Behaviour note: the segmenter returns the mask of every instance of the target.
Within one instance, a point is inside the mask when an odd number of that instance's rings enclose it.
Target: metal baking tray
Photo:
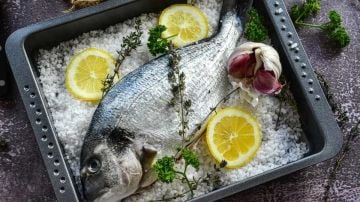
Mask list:
[[[41,48],[49,48],[59,43],[70,39],[90,30],[101,29],[139,15],[145,12],[158,12],[170,4],[184,2],[180,0],[109,0],[99,5],[81,10],[23,28],[13,33],[8,39],[6,45],[6,53],[19,90],[38,143],[49,177],[59,201],[81,201],[80,193],[65,159],[61,144],[58,139],[41,85],[38,79],[39,74],[35,65],[34,56],[37,50]],[[301,169],[328,159],[337,154],[342,144],[342,135],[323,92],[289,16],[282,0],[262,0],[254,2],[254,6],[264,14],[270,29],[272,43],[279,52],[284,69],[284,73],[291,84],[290,88],[296,100],[304,134],[304,138],[308,143],[310,150],[304,158],[288,164],[240,181],[192,200],[209,201],[219,199]]]

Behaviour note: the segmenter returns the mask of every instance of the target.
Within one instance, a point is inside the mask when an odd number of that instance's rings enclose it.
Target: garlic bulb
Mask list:
[[[270,46],[262,43],[247,42],[237,47],[230,56],[228,61],[227,68],[231,82],[234,87],[241,87],[243,91],[242,94],[246,93],[245,99],[253,105],[256,105],[259,94],[263,94],[267,95],[280,92],[282,86],[278,81],[282,72],[282,68],[278,54],[276,50]]]

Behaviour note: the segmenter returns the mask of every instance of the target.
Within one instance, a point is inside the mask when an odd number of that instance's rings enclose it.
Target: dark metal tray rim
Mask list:
[[[31,63],[26,52],[24,43],[30,35],[47,29],[65,24],[83,18],[135,2],[137,0],[109,0],[99,5],[81,10],[52,19],[37,23],[18,30],[9,37],[6,43],[6,52],[19,90],[27,111],[31,123],[36,135],[46,133],[48,138],[53,140],[53,147],[52,151],[59,152],[56,157],[60,165],[54,166],[53,158],[49,158],[49,151],[48,147],[41,138],[37,136],[38,144],[57,197],[59,201],[80,201],[77,188],[64,156],[61,146],[57,139],[56,133],[51,121],[44,96],[40,90],[41,86],[37,80],[35,74],[29,65]],[[311,109],[313,114],[320,123],[324,134],[324,146],[320,152],[305,157],[299,160],[245,179],[214,191],[194,199],[198,201],[213,201],[257,185],[285,175],[333,157],[339,152],[342,144],[342,135],[335,121],[332,113],[326,99],[316,99],[319,97],[326,98],[315,76],[303,47],[287,13],[283,1],[266,0],[264,3],[272,22],[279,37],[285,52],[290,60],[291,68],[295,69],[295,73],[299,80],[302,80],[302,73],[305,71],[299,71],[299,64],[307,66],[307,79],[311,78],[314,82],[312,86],[314,93],[308,94],[307,89],[306,82],[301,82],[303,92],[307,94],[306,98],[308,102],[314,105]],[[287,26],[287,32],[293,32],[292,43],[298,43],[299,50],[297,55],[300,55],[301,61],[288,49],[288,40],[282,30],[283,26]],[[42,126],[49,126],[50,128],[39,127],[35,120],[39,116],[46,119]],[[20,76],[25,66],[29,66],[31,77],[24,76]],[[40,109],[44,114],[36,114],[34,107],[31,106],[32,103],[40,104]],[[31,92],[36,92],[39,96],[33,98]],[[61,178],[59,181],[59,173],[61,173]]]

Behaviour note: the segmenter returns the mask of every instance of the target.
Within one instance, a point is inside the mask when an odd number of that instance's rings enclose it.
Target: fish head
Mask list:
[[[139,156],[134,149],[130,147],[130,145],[122,143],[116,144],[110,140],[104,139],[106,140],[92,141],[88,141],[84,143],[81,158],[81,166],[80,170],[81,174],[81,179],[84,190],[85,197],[90,201],[118,201],[136,192],[139,187],[139,184],[142,178],[143,173],[142,166],[139,160]]]

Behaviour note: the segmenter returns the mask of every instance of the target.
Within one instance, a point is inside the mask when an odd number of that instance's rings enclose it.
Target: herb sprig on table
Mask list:
[[[342,20],[340,15],[337,11],[333,10],[329,11],[328,15],[329,21],[325,23],[319,24],[313,24],[303,22],[311,16],[317,14],[321,8],[319,0],[306,0],[305,4],[300,5],[296,5],[291,8],[290,14],[295,26],[300,27],[308,27],[322,29],[326,34],[330,40],[334,42],[337,47],[342,48],[346,47],[350,42],[350,38],[345,28],[342,24]]]
[[[140,19],[137,19],[134,24],[135,31],[129,33],[127,36],[123,37],[123,41],[121,45],[121,49],[118,52],[118,58],[117,56],[114,72],[113,74],[108,74],[103,82],[103,86],[102,90],[103,92],[103,96],[107,93],[114,84],[115,80],[115,78],[119,78],[119,72],[120,66],[123,62],[127,56],[129,56],[132,51],[137,49],[141,44],[141,37],[143,33],[142,29],[141,27],[142,23]]]

